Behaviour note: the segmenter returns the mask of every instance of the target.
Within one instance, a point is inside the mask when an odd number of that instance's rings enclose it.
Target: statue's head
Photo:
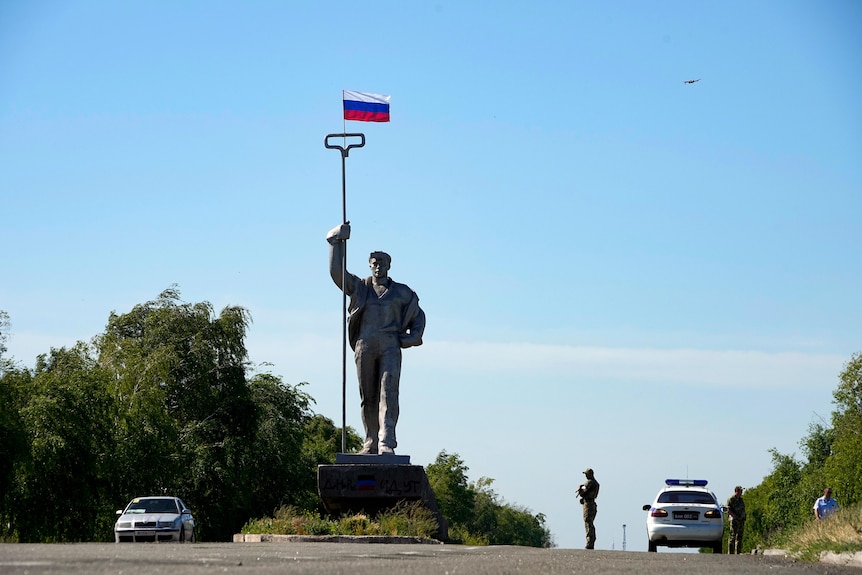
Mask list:
[[[391,264],[391,256],[385,252],[379,251],[373,251],[369,257],[369,265],[374,276],[374,277],[383,278],[387,277]]]

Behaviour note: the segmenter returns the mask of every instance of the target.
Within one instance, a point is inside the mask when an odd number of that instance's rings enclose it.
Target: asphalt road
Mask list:
[[[861,575],[862,568],[796,562],[778,557],[746,555],[741,556],[562,549],[540,549],[517,547],[470,547],[453,545],[354,543],[235,543],[147,544],[86,543],[82,544],[0,544],[0,575],[79,574],[161,574],[184,575],[224,573],[242,574],[391,575],[609,574],[668,575],[697,573],[701,575],[750,574],[791,575],[804,574]]]

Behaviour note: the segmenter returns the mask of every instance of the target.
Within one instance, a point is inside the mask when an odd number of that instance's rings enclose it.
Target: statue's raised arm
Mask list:
[[[329,262],[330,274],[334,282],[339,288],[344,289],[342,277],[344,270],[342,263],[345,255],[345,246],[346,240],[350,238],[350,233],[351,229],[348,221],[339,225],[328,232],[326,238],[330,246]],[[352,292],[351,287],[348,280],[348,294]]]

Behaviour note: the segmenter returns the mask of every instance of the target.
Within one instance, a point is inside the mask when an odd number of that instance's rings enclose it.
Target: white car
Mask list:
[[[178,497],[156,496],[149,497],[139,497],[132,500],[125,509],[116,511],[118,517],[114,529],[116,543],[125,542],[195,542],[195,524],[193,516],[185,504]]]
[[[724,528],[723,510],[714,493],[707,488],[707,480],[667,479],[665,488],[660,491],[651,505],[644,505],[643,510],[648,511],[646,526],[648,535],[648,552],[656,552],[658,546],[711,548],[714,553],[721,553]]]

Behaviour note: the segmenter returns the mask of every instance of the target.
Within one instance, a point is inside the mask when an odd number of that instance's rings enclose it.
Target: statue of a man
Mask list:
[[[364,279],[350,273],[342,277],[346,240],[350,237],[350,224],[344,223],[331,230],[326,236],[330,246],[329,262],[331,276],[335,284],[350,296],[348,308],[348,338],[355,355],[361,402],[362,420],[365,430],[365,439],[361,454],[393,453],[397,443],[395,429],[399,414],[399,386],[402,356],[401,349],[421,345],[425,324],[425,316],[415,292],[406,285],[395,282],[388,276],[391,260],[387,253],[376,251],[371,253],[369,259],[371,276]]]

